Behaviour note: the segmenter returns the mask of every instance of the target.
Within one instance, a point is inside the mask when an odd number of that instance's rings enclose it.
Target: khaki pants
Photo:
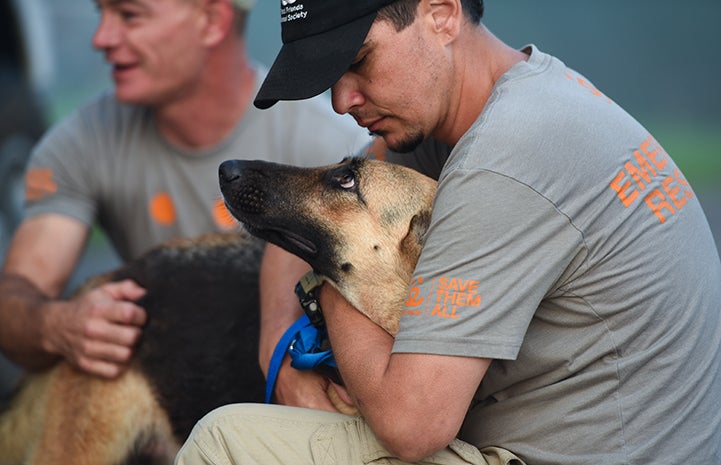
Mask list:
[[[393,457],[377,440],[367,424],[360,418],[322,411],[274,405],[252,404],[235,404],[222,407],[210,413],[200,420],[176,458],[175,465],[215,465],[248,464],[269,465],[276,464],[299,465],[309,464],[320,465],[402,464],[407,463]],[[523,465],[522,461],[506,450],[491,447],[479,451],[476,447],[459,440],[454,440],[448,447],[424,459],[420,464],[459,465],[463,464],[482,465]],[[422,431],[418,438],[422,441]]]

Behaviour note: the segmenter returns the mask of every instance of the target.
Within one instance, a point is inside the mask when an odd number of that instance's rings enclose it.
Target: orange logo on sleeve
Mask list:
[[[441,277],[432,285],[427,296],[422,296],[419,285],[423,284],[423,278],[419,277],[411,284],[405,304],[406,308],[404,315],[420,316],[424,314],[434,317],[456,319],[462,316],[462,309],[471,308],[480,308],[482,299],[479,289],[479,280],[465,280],[457,278]]]
[[[175,222],[176,218],[176,212],[172,198],[167,192],[159,192],[150,200],[149,209],[150,215],[153,220],[159,224],[167,226]]]
[[[421,291],[418,286],[423,283],[423,277],[419,277],[412,281],[405,304],[406,309],[405,314],[420,315],[422,311],[421,307],[425,301],[425,297],[421,296]]]
[[[30,201],[36,201],[53,194],[57,192],[57,184],[54,179],[52,169],[48,168],[32,168],[27,172],[26,179],[26,199]]]

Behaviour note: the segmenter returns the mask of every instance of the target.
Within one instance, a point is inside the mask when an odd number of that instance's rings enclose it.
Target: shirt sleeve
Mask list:
[[[95,220],[97,208],[93,193],[95,180],[92,174],[93,159],[89,156],[94,146],[94,140],[83,136],[82,117],[76,113],[50,130],[35,148],[29,162],[26,174],[25,216],[29,217],[49,213],[55,213],[69,216],[91,226]]]
[[[503,175],[484,170],[471,170],[458,168],[444,175],[440,183],[434,205],[432,219],[421,256],[415,270],[393,352],[411,352],[508,359],[516,359],[530,321],[543,298],[550,293],[583,244],[582,235],[550,201],[522,183]]]

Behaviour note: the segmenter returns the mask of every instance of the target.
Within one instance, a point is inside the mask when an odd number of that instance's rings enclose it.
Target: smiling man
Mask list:
[[[359,124],[380,136],[409,162],[438,160],[442,166],[431,221],[414,275],[395,340],[348,304],[331,286],[323,286],[319,299],[341,376],[363,418],[287,407],[246,405],[223,407],[202,420],[178,457],[178,463],[392,463],[577,465],[582,464],[721,464],[721,263],[705,216],[683,173],[649,132],[575,70],[532,45],[516,51],[497,38],[482,24],[482,0],[308,0],[291,3],[308,14],[291,18],[281,11],[284,44],[254,103],[267,109],[280,100],[308,98],[330,87],[335,111],[352,114]],[[293,394],[309,384],[279,382],[276,397],[301,407],[309,404]],[[453,147],[450,154],[427,149],[432,138]],[[275,275],[278,292],[292,286]]]
[[[232,230],[236,225],[222,207],[217,179],[218,165],[228,158],[249,157],[296,164],[316,165],[334,162],[370,141],[366,133],[355,126],[350,118],[343,119],[334,114],[325,100],[289,103],[271,112],[261,112],[250,104],[266,71],[247,56],[245,26],[253,0],[98,0],[99,24],[91,43],[103,54],[111,69],[115,91],[97,97],[51,129],[35,150],[26,176],[27,196],[26,218],[14,236],[0,279],[0,349],[19,365],[32,369],[46,367],[62,357],[78,368],[102,377],[114,378],[126,368],[146,317],[144,310],[134,303],[145,291],[132,282],[110,283],[82,297],[69,300],[60,299],[64,287],[79,258],[92,227],[96,222],[105,230],[120,257],[127,260],[170,238],[195,236],[207,232]]]

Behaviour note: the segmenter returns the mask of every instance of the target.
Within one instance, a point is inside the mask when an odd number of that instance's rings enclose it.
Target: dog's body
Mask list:
[[[174,241],[151,251],[139,259],[116,271],[92,280],[80,293],[104,282],[132,278],[149,290],[139,303],[148,311],[148,321],[130,368],[119,379],[107,381],[76,371],[63,361],[47,372],[28,375],[8,411],[0,419],[0,464],[113,465],[131,463],[171,463],[178,448],[198,420],[215,407],[232,402],[263,402],[264,379],[258,365],[258,271],[263,243],[257,239],[235,233],[231,235],[212,235],[193,240]]]
[[[258,365],[258,270],[263,242],[236,233],[172,243],[158,248],[117,271],[96,279],[86,287],[130,277],[149,290],[140,302],[150,316],[130,369],[118,379],[106,381],[78,372],[62,361],[48,372],[28,376],[9,409],[0,418],[0,465],[36,464],[49,465],[109,465],[137,463],[170,463],[197,420],[215,407],[232,402],[258,402],[263,400],[264,381]],[[220,169],[221,187],[228,207],[253,235],[282,247],[304,259],[355,306],[390,333],[396,334],[407,285],[419,254],[435,190],[435,182],[409,169],[376,161],[349,159],[338,165],[310,170],[261,162],[225,162]]]

